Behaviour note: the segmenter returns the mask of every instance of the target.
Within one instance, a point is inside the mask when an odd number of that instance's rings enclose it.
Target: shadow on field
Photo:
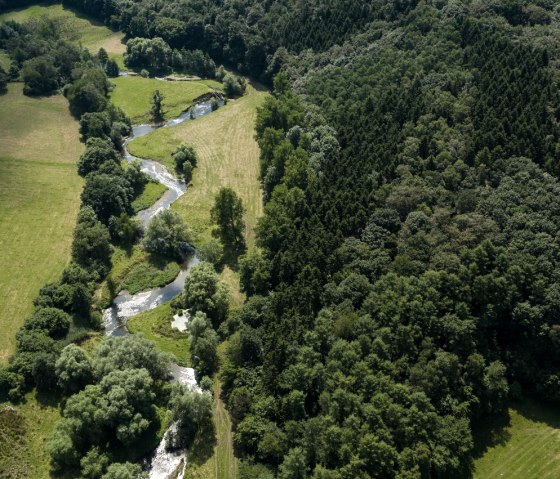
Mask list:
[[[510,407],[524,417],[530,420],[546,424],[553,428],[560,429],[560,414],[554,405],[532,399],[528,399],[522,402],[510,405]]]
[[[500,445],[504,445],[511,437],[511,433],[506,429],[511,425],[509,413],[507,412],[497,417],[487,417],[483,418],[473,425],[473,442],[474,440],[473,457],[476,459],[481,457],[486,453],[488,449]]]

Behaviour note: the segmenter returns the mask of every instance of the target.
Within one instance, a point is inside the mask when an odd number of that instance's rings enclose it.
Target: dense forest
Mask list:
[[[64,0],[66,4],[100,18],[129,36],[155,40],[169,50],[163,67],[173,64],[173,51],[200,52],[201,64],[222,63],[271,84],[274,92],[257,115],[256,134],[260,149],[265,212],[258,225],[258,251],[239,259],[241,285],[248,298],[240,309],[199,320],[207,341],[227,340],[227,353],[219,366],[225,401],[233,421],[235,453],[243,460],[242,477],[294,479],[391,478],[405,479],[471,477],[474,423],[503,413],[509,401],[532,395],[556,404],[560,401],[560,127],[560,6],[554,0],[431,1],[397,0],[232,1],[204,0]],[[105,161],[95,160],[96,175],[88,177],[78,227],[102,229],[109,242],[112,218],[122,217],[121,229],[130,230],[126,197],[133,195],[135,176],[128,178]],[[88,149],[112,151],[112,137],[126,131],[126,119],[106,105],[98,110],[109,122],[102,139],[88,140]],[[100,246],[74,261],[99,277],[108,258]],[[63,65],[57,67],[71,104],[81,113],[85,111],[75,99],[82,80],[66,81]],[[12,32],[5,43],[13,58],[34,58]],[[31,332],[47,319],[35,318],[21,331],[20,349],[32,344]],[[79,283],[63,281],[78,274],[87,290],[87,276],[76,266],[66,272],[59,288]],[[65,309],[51,290],[43,290],[38,300]],[[213,374],[215,356],[199,365],[199,375]],[[53,326],[48,333],[53,339],[60,332]],[[99,82],[99,99],[107,96]],[[98,193],[105,183],[107,196]]]

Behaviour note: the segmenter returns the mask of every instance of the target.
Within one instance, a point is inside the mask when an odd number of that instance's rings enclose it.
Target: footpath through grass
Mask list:
[[[198,166],[194,171],[192,183],[187,192],[172,205],[172,209],[179,212],[196,236],[199,244],[210,239],[213,226],[210,215],[216,193],[222,186],[230,186],[242,199],[246,212],[244,218],[247,226],[246,240],[250,248],[254,243],[254,230],[257,219],[262,213],[262,193],[258,176],[259,172],[259,149],[254,137],[254,128],[257,109],[268,95],[264,90],[249,84],[245,96],[233,101],[213,113],[171,128],[163,128],[129,143],[129,151],[135,156],[154,159],[164,164],[172,171],[174,166],[171,154],[180,143],[185,142],[194,146],[198,159]]]
[[[69,113],[66,99],[60,96],[38,99],[22,96],[22,84],[10,84],[8,92],[0,97],[0,229],[0,323],[3,329],[0,338],[0,362],[5,363],[15,349],[15,335],[27,315],[33,311],[32,302],[41,287],[48,282],[56,280],[69,260],[73,231],[79,206],[82,181],[76,171],[76,163],[84,148],[79,139],[78,124]]]
[[[46,2],[42,4],[30,6],[22,9],[16,9],[0,15],[0,22],[13,20],[21,23],[44,16],[56,22],[59,26],[63,39],[76,43],[80,43],[92,53],[96,53],[102,47],[115,59],[121,58],[126,46],[121,42],[125,35],[120,32],[114,32],[101,23],[74,10],[63,6],[59,3],[50,4]]]
[[[111,100],[114,105],[123,109],[132,120],[133,124],[145,123],[150,121],[151,100],[155,90],[159,90],[165,97],[163,102],[165,117],[167,119],[176,117],[191,106],[194,99],[215,89],[221,89],[221,84],[212,80],[185,81],[175,82],[157,80],[153,78],[133,77],[126,77],[110,79],[116,85],[110,96]]]
[[[486,422],[483,428],[474,431],[479,443],[478,452],[479,457],[475,459],[473,478],[478,479],[555,479],[560,477],[560,413],[556,408],[531,400],[527,400],[521,404],[510,407],[508,416],[501,421]]]

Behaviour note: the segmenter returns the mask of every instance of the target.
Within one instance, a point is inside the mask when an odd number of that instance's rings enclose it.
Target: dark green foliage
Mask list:
[[[213,78],[215,75],[216,65],[207,53],[200,50],[188,50],[182,49],[180,50],[173,50],[171,57],[171,64],[175,70],[184,71],[189,74],[196,75],[203,77]]]
[[[115,170],[110,170],[110,174],[102,173],[89,175],[86,179],[86,183],[83,191],[81,197],[84,207],[88,206],[92,208],[96,215],[103,224],[108,224],[110,217],[115,216],[119,216],[123,213],[132,214],[131,203],[133,195],[133,191],[126,179],[115,175]],[[109,164],[106,161],[104,165]]]
[[[96,129],[102,130],[106,125],[106,132],[109,128],[109,121],[106,113],[86,113],[80,122],[81,128],[81,132],[84,138],[88,138],[85,151],[80,158],[78,164],[78,173],[84,177],[90,173],[99,171],[104,163],[108,162],[112,162],[115,166],[120,167],[120,158],[112,143],[106,140],[102,139],[103,135],[92,134],[93,138],[88,137]]]
[[[31,315],[25,322],[23,328],[24,331],[40,331],[56,340],[66,335],[70,325],[70,316],[61,310],[54,308],[43,308],[45,309],[40,309]]]
[[[9,77],[5,70],[0,65],[0,93],[2,93],[6,91],[9,78]]]
[[[58,80],[58,73],[50,57],[46,56],[42,56],[26,61],[23,66],[24,93],[31,96],[46,95],[51,94],[57,90],[59,85]]]
[[[105,67],[105,71],[108,77],[111,78],[115,78],[119,76],[119,68],[117,62],[113,59],[109,59],[106,64]]]
[[[189,322],[190,344],[194,367],[198,377],[210,376],[214,373],[217,366],[217,357],[218,337],[212,326],[211,321],[207,318],[206,314],[198,310]]]
[[[155,90],[153,94],[151,101],[151,118],[153,122],[157,124],[162,122],[164,118],[163,105],[163,101],[165,98],[163,94],[159,90]]]
[[[216,196],[214,205],[211,211],[212,220],[218,225],[217,233],[225,247],[231,250],[238,250],[243,248],[245,244],[244,236],[245,226],[243,219],[244,210],[241,199],[237,195],[231,188],[222,187]]]
[[[89,271],[94,271],[101,276],[107,272],[110,264],[111,247],[109,233],[107,229],[98,219],[93,208],[86,206],[81,209],[79,213],[72,246],[72,258],[79,265]]]

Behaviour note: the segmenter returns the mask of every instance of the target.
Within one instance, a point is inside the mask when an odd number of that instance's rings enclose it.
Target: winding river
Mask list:
[[[128,151],[127,145],[131,140],[144,136],[161,127],[172,127],[182,123],[202,116],[212,112],[211,100],[197,103],[178,117],[159,125],[143,124],[132,128],[132,134],[123,142],[124,156],[127,161],[139,160],[141,164],[141,170],[151,178],[167,187],[167,190],[157,202],[149,208],[137,213],[145,228],[159,212],[167,208],[187,191],[187,186],[185,182],[171,174],[165,166],[153,160],[134,157]],[[163,287],[132,295],[125,291],[120,292],[114,300],[112,305],[103,312],[103,319],[106,336],[121,336],[129,334],[126,328],[126,323],[128,319],[144,311],[148,311],[170,300],[182,292],[187,277],[191,268],[199,262],[195,252],[183,264],[180,272],[173,282]],[[186,451],[172,452],[166,450],[165,445],[166,438],[170,431],[168,429],[150,461],[149,474],[149,479],[167,479],[171,477],[179,479],[183,479],[186,463]],[[172,364],[170,372],[172,378],[192,389],[198,389],[193,369]],[[219,98],[219,106],[224,102]]]

